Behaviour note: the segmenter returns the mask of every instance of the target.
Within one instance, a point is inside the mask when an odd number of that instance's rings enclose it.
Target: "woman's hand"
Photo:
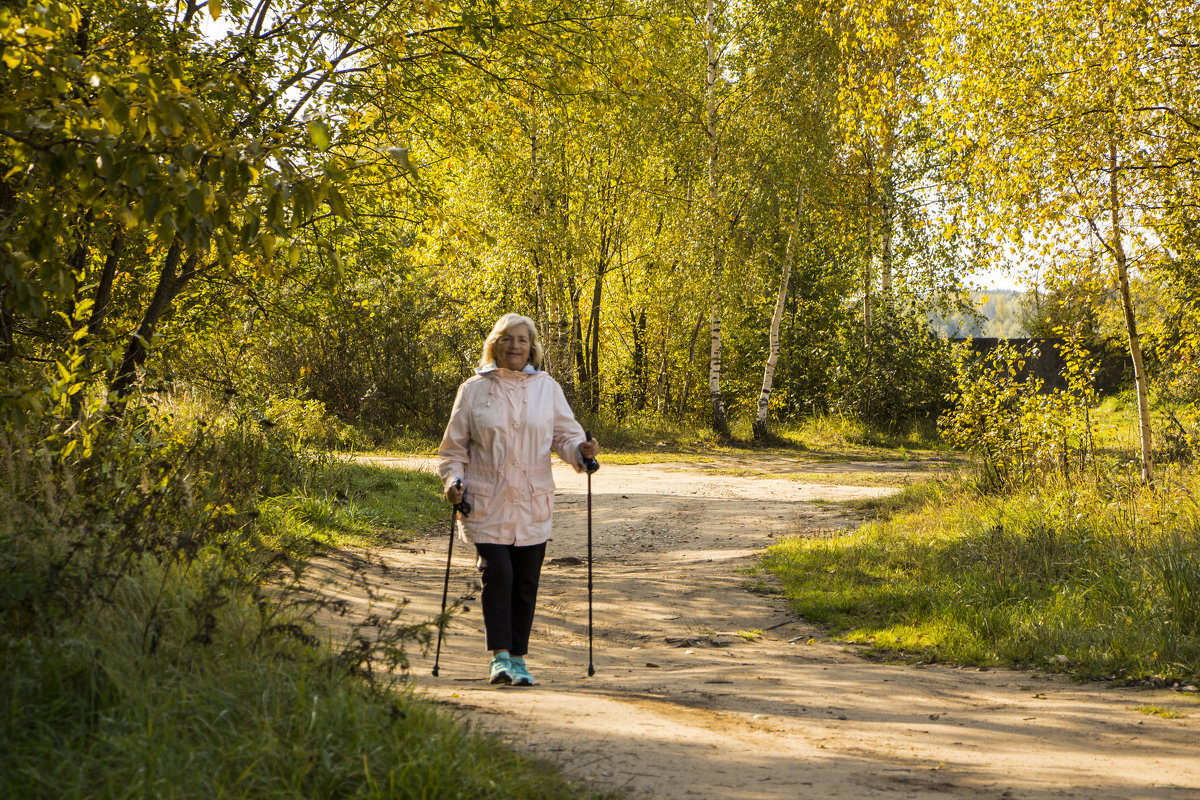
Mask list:
[[[455,480],[445,491],[445,496],[451,505],[457,505],[463,500],[464,490],[461,480]]]
[[[593,438],[586,440],[579,445],[579,453],[585,458],[590,459],[594,459],[600,451],[600,446],[597,440]]]

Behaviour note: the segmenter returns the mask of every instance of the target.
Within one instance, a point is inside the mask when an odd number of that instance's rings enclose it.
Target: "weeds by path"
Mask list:
[[[390,541],[414,535],[442,515],[440,489],[432,476],[313,459],[277,428],[265,430],[245,417],[180,427],[151,417],[116,426],[74,427],[67,437],[52,430],[0,438],[0,724],[0,784],[6,797],[61,798],[570,798],[587,796],[551,768],[468,731],[457,720],[415,696],[379,665],[405,666],[407,650],[428,646],[431,622],[384,614],[359,621],[347,641],[326,641],[309,613],[324,601],[302,590],[303,557],[332,546]]]
[[[1193,476],[1160,489],[1061,481],[1005,496],[987,496],[963,483],[919,488],[890,501],[895,516],[825,540],[789,538],[766,551],[764,565],[779,576],[792,608],[807,620],[828,624],[849,639],[872,644],[878,651],[914,659],[980,665],[1002,664],[1072,673],[1082,678],[1194,683],[1200,680],[1200,507],[1196,503],[1200,481]]]

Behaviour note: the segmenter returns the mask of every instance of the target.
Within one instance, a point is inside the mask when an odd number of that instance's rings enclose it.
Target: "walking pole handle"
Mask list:
[[[583,457],[583,465],[586,471],[589,475],[597,471],[600,467],[598,461],[593,457]],[[590,431],[585,431],[585,437],[586,441],[592,441],[593,438]]]
[[[453,509],[465,517],[470,515],[473,506],[466,499],[465,489],[464,494],[458,503],[453,504]],[[454,485],[462,489],[463,484],[461,479],[456,479],[453,485]]]

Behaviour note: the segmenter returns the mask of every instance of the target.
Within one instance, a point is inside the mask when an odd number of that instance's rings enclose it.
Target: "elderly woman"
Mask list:
[[[529,686],[535,684],[525,662],[546,543],[551,537],[554,483],[551,471],[551,450],[581,473],[587,459],[594,458],[600,447],[577,423],[559,384],[540,369],[542,350],[534,321],[518,314],[502,315],[484,342],[479,369],[459,389],[439,451],[439,469],[447,499],[456,505],[466,494],[473,507],[469,516],[459,518],[459,536],[475,545],[482,574],[482,604],[488,649],[492,652],[489,682]]]

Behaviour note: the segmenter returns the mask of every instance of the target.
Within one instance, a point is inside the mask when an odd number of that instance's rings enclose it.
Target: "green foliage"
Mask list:
[[[299,308],[293,315],[297,324],[284,331],[271,332],[259,357],[262,382],[304,387],[306,394],[322,404],[334,416],[377,442],[408,431],[418,434],[440,433],[440,425],[448,416],[457,386],[467,371],[466,359],[457,354],[464,349],[436,323],[440,315],[435,294],[418,281],[395,275],[384,278],[347,277],[346,282],[331,289],[320,305]]]
[[[1039,375],[1023,375],[1027,358],[1006,342],[981,357],[964,346],[959,349],[956,366],[956,385],[952,406],[938,422],[946,441],[978,456],[986,483],[996,486],[1016,486],[1057,474],[1064,477],[1095,467],[1095,446],[1090,413],[1097,400],[1093,386],[1094,366],[1086,350],[1076,340],[1066,339],[1060,346],[1066,364],[1063,376],[1067,384],[1065,389],[1048,389]]]
[[[200,425],[179,431],[142,412],[123,426],[114,426],[101,419],[82,419],[66,430],[36,437],[33,431],[5,434],[2,445],[5,490],[1,496],[5,560],[23,579],[0,588],[0,609],[12,631],[30,631],[110,595],[130,571],[146,559],[181,569],[206,553],[226,553],[219,566],[229,579],[252,588],[277,569],[279,554],[254,547],[253,523],[259,498],[283,486],[301,484],[314,467],[292,442],[244,420],[225,425]],[[217,589],[213,602],[220,602],[232,588]]]
[[[296,630],[311,630],[304,621],[233,591],[216,607],[210,598],[213,562],[202,557],[185,570],[143,559],[126,572],[103,599],[77,608],[46,637],[15,637],[7,629],[0,638],[0,654],[6,666],[0,682],[0,738],[10,745],[0,749],[0,773],[10,794],[25,798],[109,797],[150,794],[170,798],[231,796],[341,798],[515,797],[522,798],[577,796],[550,767],[512,754],[494,741],[478,737],[401,687],[368,685],[347,673],[347,661],[296,637]]]
[[[1132,476],[1111,472],[1106,483],[1052,479],[1038,489],[1009,496],[982,495],[955,484],[914,510],[827,540],[790,538],[768,550],[764,564],[781,577],[792,608],[808,620],[830,624],[850,638],[920,659],[982,665],[1002,664],[1067,672],[1086,678],[1193,680],[1200,675],[1200,517],[1196,512],[1194,475],[1182,484],[1159,490],[1139,488]]]
[[[304,413],[272,423],[235,405],[218,413],[178,398],[166,408],[129,407],[121,422],[84,416],[68,425],[9,431],[0,442],[0,659],[5,665],[0,681],[0,779],[14,796],[37,798],[148,795],[171,797],[574,797],[574,792],[552,769],[504,751],[496,742],[479,738],[396,684],[389,676],[407,669],[409,648],[429,646],[432,621],[403,620],[404,602],[355,623],[346,641],[329,644],[312,614],[338,606],[305,588],[302,558],[325,547],[409,536],[444,509],[436,478],[313,458],[291,432],[312,424]]]
[[[867,331],[855,322],[845,326],[827,367],[831,385],[828,391],[830,407],[841,414],[859,418],[875,426],[904,425],[917,419],[934,417],[942,410],[944,397],[950,385],[951,371],[950,345],[930,332],[924,315],[912,310],[896,308],[878,316],[874,325]]]

